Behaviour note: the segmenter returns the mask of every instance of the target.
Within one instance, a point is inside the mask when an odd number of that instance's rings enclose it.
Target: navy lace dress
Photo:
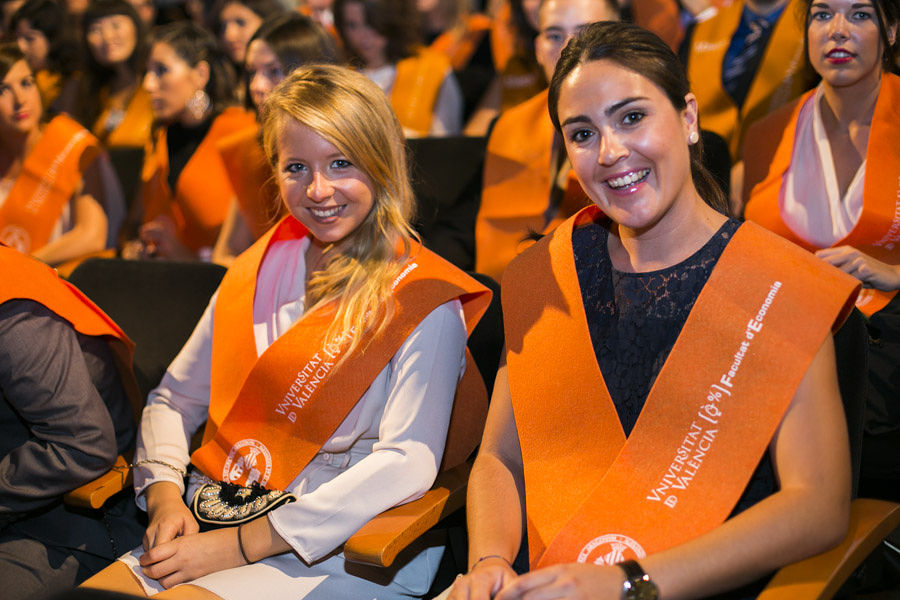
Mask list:
[[[725,247],[741,223],[733,219],[726,222],[701,249],[681,263],[662,270],[642,273],[619,272],[613,268],[607,248],[608,231],[603,223],[592,223],[574,230],[572,239],[576,268],[589,330],[597,361],[626,435],[630,435],[652,386],[679,334],[697,298]],[[767,452],[758,466],[733,512],[732,516],[770,495],[777,489],[772,465]],[[761,581],[715,598],[755,598],[766,582]]]

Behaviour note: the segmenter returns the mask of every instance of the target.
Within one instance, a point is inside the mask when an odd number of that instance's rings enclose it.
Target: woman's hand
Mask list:
[[[237,527],[227,527],[203,533],[195,533],[178,537],[170,541],[158,544],[140,557],[139,561],[144,575],[156,580],[167,589],[177,584],[191,581],[207,574],[239,566],[246,564],[240,552]]]
[[[622,595],[623,584],[625,580],[623,572],[617,566],[599,566],[591,564],[570,563],[557,565],[533,571],[517,578],[496,596],[496,600],[517,600],[525,598],[529,600],[556,599],[583,600],[618,600]]]
[[[190,510],[183,501],[179,487],[170,481],[161,481],[148,487],[145,492],[149,524],[143,538],[142,547],[147,552],[180,536],[197,534],[199,530],[198,524]]]
[[[900,269],[876,259],[850,246],[840,246],[816,251],[816,256],[832,265],[857,278],[868,288],[873,288],[883,291],[892,291],[900,289]]]
[[[490,600],[518,576],[503,559],[498,557],[490,557],[479,562],[465,575],[459,578],[455,582],[448,600]]]
[[[166,216],[160,216],[142,225],[139,232],[141,241],[143,245],[143,257],[149,257],[173,260],[196,260],[196,255],[178,239],[174,222]]]

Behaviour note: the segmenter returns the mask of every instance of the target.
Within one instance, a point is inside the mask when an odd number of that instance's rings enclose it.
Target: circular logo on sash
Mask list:
[[[576,561],[583,564],[588,562],[598,565],[613,565],[629,559],[643,559],[646,555],[644,549],[634,540],[627,536],[619,534],[608,534],[595,538],[583,547]]]
[[[16,225],[11,224],[4,227],[0,234],[0,241],[12,248],[24,253],[28,253],[31,247],[30,236],[26,230]]]
[[[272,462],[271,455],[266,446],[257,440],[248,438],[235,443],[229,453],[223,468],[222,480],[234,483],[246,475],[245,485],[249,486],[255,481],[264,487],[267,483],[272,471]]]

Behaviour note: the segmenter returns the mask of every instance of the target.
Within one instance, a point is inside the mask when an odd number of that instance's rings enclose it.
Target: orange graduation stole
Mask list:
[[[54,269],[18,251],[0,244],[0,270],[3,274],[3,284],[0,288],[0,304],[13,299],[27,299],[39,303],[71,324],[74,329],[84,335],[104,338],[110,346],[124,388],[136,410],[135,418],[139,417],[139,409],[143,404],[132,370],[133,343],[111,318],[74,286],[59,278]]]
[[[697,24],[693,33],[687,66],[688,76],[699,105],[703,127],[720,135],[728,144],[733,162],[738,162],[747,126],[795,98],[808,89],[810,81],[805,64],[802,29],[795,16],[800,0],[791,0],[784,9],[772,33],[743,105],[740,111],[722,86],[722,65],[733,35],[737,29],[744,6],[743,1],[735,0],[728,5],[721,7],[714,17]]]
[[[851,307],[859,282],[758,226],[742,224],[725,249],[703,289],[652,388],[631,435],[626,438],[597,363],[584,312],[571,243],[573,228],[597,218],[600,211],[592,206],[573,217],[511,264],[502,285],[510,389],[524,464],[529,545],[532,567],[571,562],[610,564],[664,550],[714,529],[728,517],[767,447],[813,357],[833,327],[841,323]]]
[[[673,51],[677,52],[685,32],[681,23],[679,5],[675,0],[633,0],[631,5],[634,23],[651,31],[661,38]]]
[[[92,163],[101,151],[98,141],[90,133],[69,117],[60,114],[46,125],[36,145],[25,159],[21,170],[0,210],[0,241],[24,253],[30,253],[46,245],[65,206],[80,187],[83,170]]]
[[[488,16],[478,13],[468,15],[461,25],[448,30],[436,38],[429,47],[433,51],[444,54],[450,61],[452,68],[458,71],[467,66],[482,40],[491,28],[492,22]]]
[[[92,127],[94,135],[103,142],[107,148],[121,147],[144,148],[152,139],[151,129],[153,122],[153,114],[149,95],[142,86],[138,86],[127,103],[125,110],[120,122],[114,126],[111,132],[107,127],[107,123],[112,115],[112,110],[106,105]],[[108,103],[108,90],[103,90],[100,100],[103,105]]]
[[[556,215],[547,223],[547,218],[552,184],[551,177],[551,165],[555,132],[547,110],[546,90],[522,104],[503,113],[497,121],[489,139],[485,162],[481,204],[476,221],[476,271],[499,280],[509,262],[533,242],[525,239],[531,233],[546,233],[590,202],[574,175],[570,172],[562,202]]]
[[[900,264],[900,150],[896,141],[900,138],[900,77],[886,73],[882,78],[867,145],[863,208],[858,222],[848,235],[832,246],[848,245],[891,265]],[[782,182],[791,164],[797,120],[802,107],[813,92],[809,92],[793,105],[784,108],[759,123],[748,135],[745,175],[745,198],[749,198],[745,210],[745,217],[811,251],[818,249],[792,231],[781,218],[779,203]],[[885,292],[873,289],[864,289],[857,300],[857,307],[869,317],[888,304],[898,291]]]
[[[272,225],[283,210],[280,200],[280,194],[272,173],[272,169],[260,145],[258,123],[221,140],[217,145],[231,185],[235,193],[240,211],[255,239],[261,237]]]
[[[407,264],[395,280],[396,311],[386,329],[335,367],[349,338],[327,340],[324,336],[334,317],[332,306],[305,315],[257,358],[252,325],[252,309],[257,271],[271,242],[304,236],[306,232],[293,217],[287,217],[237,259],[222,281],[215,310],[209,416],[201,447],[192,455],[192,463],[211,478],[246,484],[254,481],[271,488],[284,489],[318,452],[420,321],[439,305],[458,297],[462,303],[468,332],[472,330],[490,301],[490,292],[462,272],[421,246],[416,245]],[[479,441],[487,407],[486,391],[476,366],[467,353],[467,370],[457,389],[443,463],[447,469],[465,460]]]
[[[422,136],[427,136],[430,131],[434,111],[440,90],[447,73],[451,70],[450,61],[445,55],[426,48],[420,48],[417,53],[397,63],[395,80],[390,95],[390,103],[403,128]]]
[[[222,112],[213,122],[209,131],[187,163],[178,178],[174,197],[167,181],[169,167],[165,128],[158,132],[155,147],[147,147],[142,175],[143,184],[144,222],[148,222],[159,216],[165,215],[171,218],[175,224],[180,240],[196,253],[200,248],[213,246],[234,194],[217,145],[218,140],[232,133],[253,125],[255,121],[253,114],[239,107],[231,107]]]

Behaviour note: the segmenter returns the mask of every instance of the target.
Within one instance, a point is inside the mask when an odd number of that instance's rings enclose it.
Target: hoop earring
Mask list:
[[[203,89],[199,89],[187,100],[186,107],[191,116],[198,121],[203,119],[210,107],[211,101],[209,96]]]
[[[688,140],[690,145],[696,144],[699,140],[699,135],[697,131],[693,131],[690,135]]]

